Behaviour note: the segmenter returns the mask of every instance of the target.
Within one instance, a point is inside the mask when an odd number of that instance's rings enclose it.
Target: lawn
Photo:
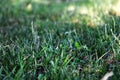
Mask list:
[[[120,9],[119,11],[120,4],[120,0],[61,0],[0,0],[0,80],[99,80],[108,72],[112,72],[114,73],[110,80],[120,80],[120,22]]]

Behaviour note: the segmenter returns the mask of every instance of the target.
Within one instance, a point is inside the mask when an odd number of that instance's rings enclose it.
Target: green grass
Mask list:
[[[31,0],[21,1],[23,0],[4,0],[0,2],[0,80],[37,80],[35,79],[42,80],[99,80],[108,72],[113,70],[114,74],[109,80],[119,80],[120,78],[120,39],[120,17],[113,14],[109,6],[111,2],[103,2],[100,0],[97,1],[93,0],[83,0],[75,2],[67,2],[55,3],[55,1],[51,1],[50,3],[37,3]],[[78,10],[82,10],[83,8],[87,11],[82,13]],[[30,5],[32,5],[31,9],[26,8]],[[68,8],[72,6],[73,9],[69,10]],[[103,6],[108,5],[107,7],[100,7]],[[104,12],[108,9],[108,13]]]

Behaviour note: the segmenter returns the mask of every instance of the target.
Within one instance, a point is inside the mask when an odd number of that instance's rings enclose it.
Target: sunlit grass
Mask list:
[[[48,0],[32,0],[32,2],[45,4],[49,4],[51,2]]]
[[[120,16],[120,8],[119,10],[120,6],[120,1],[118,0],[119,1],[115,3],[117,4],[112,5],[112,9],[111,13],[112,13],[117,16]]]

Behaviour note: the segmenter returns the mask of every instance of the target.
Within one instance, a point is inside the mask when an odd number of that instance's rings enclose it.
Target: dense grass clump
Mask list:
[[[0,56],[0,80],[40,80],[98,80],[102,78],[107,72],[113,71],[114,75],[109,79],[114,80],[119,80],[120,73],[119,75],[120,67],[120,27],[120,20],[119,13],[115,12],[111,7],[112,4],[114,8],[115,1],[110,0],[103,3],[101,0],[96,1],[94,0],[89,0],[71,1],[67,0],[63,1],[62,0],[58,1],[52,0],[51,1],[47,0],[43,1],[41,0],[37,2],[37,0],[25,0],[27,1],[21,0],[4,0],[0,2]],[[108,5],[107,8],[103,6]]]

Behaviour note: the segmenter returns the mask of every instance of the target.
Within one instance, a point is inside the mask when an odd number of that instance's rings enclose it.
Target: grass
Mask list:
[[[120,22],[120,18],[118,15],[118,13],[111,9],[110,4],[113,1],[105,2],[104,3],[100,0],[97,1],[93,0],[83,0],[75,2],[63,2],[57,3],[54,1],[49,2],[46,0],[46,2],[42,1],[37,3],[33,1],[29,0],[24,1],[22,0],[14,1],[16,0],[5,0],[0,2],[0,62],[0,79],[3,80],[37,80],[35,79],[42,80],[99,80],[108,72],[113,70],[114,74],[109,80],[119,80],[120,73],[119,75],[120,67]],[[108,8],[103,6],[108,5]]]

